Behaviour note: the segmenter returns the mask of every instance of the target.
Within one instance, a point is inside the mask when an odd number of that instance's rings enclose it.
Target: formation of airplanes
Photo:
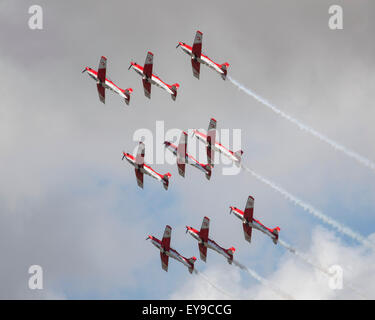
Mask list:
[[[216,141],[216,127],[217,121],[212,117],[209,124],[208,130],[206,135],[198,130],[193,130],[193,136],[197,137],[199,141],[201,141],[206,145],[207,163],[201,163],[186,151],[188,142],[187,138],[187,134],[184,130],[180,137],[178,146],[169,141],[164,141],[164,147],[175,155],[179,174],[185,178],[186,163],[198,169],[203,172],[208,180],[210,180],[212,174],[212,170],[214,166],[214,158],[215,152],[219,152],[223,154],[233,161],[237,166],[241,166],[242,149],[234,152],[221,144],[220,142]],[[136,157],[123,151],[123,160],[125,159],[135,167],[138,186],[143,189],[143,174],[146,174],[163,183],[164,188],[168,191],[169,179],[172,175],[169,173],[163,175],[157,172],[148,165],[144,163],[145,144],[140,141]]]
[[[205,262],[207,261],[207,249],[210,249],[223,256],[226,258],[228,263],[232,265],[235,248],[233,247],[226,249],[221,246],[209,237],[209,230],[210,220],[208,217],[204,217],[199,231],[191,226],[186,226],[186,233],[190,234],[197,241],[201,260]],[[275,244],[277,244],[280,228],[276,227],[273,229],[268,228],[257,220],[253,218],[254,204],[254,198],[249,195],[244,212],[233,206],[229,207],[233,213],[243,222],[243,228],[245,240],[251,243],[252,230],[253,228],[260,231],[270,237]],[[166,225],[162,242],[161,240],[149,235],[147,239],[150,239],[155,246],[160,250],[161,261],[163,270],[168,271],[168,257],[172,257],[186,266],[192,274],[194,268],[194,264],[197,259],[194,257],[188,259],[179,254],[178,252],[170,247],[171,227]]]
[[[187,152],[188,136],[184,130],[181,134],[178,145],[168,141],[164,141],[164,147],[175,155],[179,174],[185,178],[186,163],[203,172],[208,180],[210,180],[215,162],[215,152],[219,152],[230,159],[237,166],[241,166],[243,151],[239,150],[234,152],[221,144],[216,138],[217,121],[211,117],[206,134],[198,130],[193,130],[193,136],[206,146],[207,163],[200,162]],[[192,47],[183,42],[179,42],[176,48],[180,47],[191,59],[193,77],[200,79],[200,68],[201,64],[205,65],[214,70],[226,81],[229,63],[218,64],[202,53],[202,44],[203,34],[197,30]],[[151,89],[152,85],[162,88],[170,95],[175,102],[180,85],[176,83],[169,85],[158,76],[153,73],[153,53],[148,51],[143,67],[132,60],[128,69],[132,69],[141,76],[144,90],[144,95],[151,100]],[[244,212],[232,205],[229,211],[242,221],[244,236],[246,241],[251,242],[253,228],[260,231],[271,238],[273,242],[277,244],[280,230],[279,226],[271,230],[253,217],[254,209],[254,198],[249,195]],[[209,227],[210,221],[209,217],[204,217],[199,231],[191,226],[186,226],[186,233],[190,234],[197,241],[201,260],[207,262],[207,249],[211,249],[225,258],[232,265],[235,248],[225,249],[209,237]],[[147,175],[162,183],[164,189],[168,190],[171,173],[161,174],[144,162],[145,154],[145,145],[141,140],[136,155],[124,152],[122,160],[126,159],[134,168],[137,184],[140,188],[144,188],[144,175]],[[133,88],[122,89],[107,77],[107,58],[103,55],[100,59],[98,70],[87,67],[82,71],[87,73],[96,82],[99,99],[104,104],[106,99],[106,89],[113,91],[123,98],[128,106]],[[170,246],[172,229],[168,224],[165,228],[162,240],[150,235],[146,238],[160,251],[161,265],[163,270],[168,271],[169,257],[178,261],[188,268],[189,272],[193,274],[196,257],[186,258]]]
[[[175,101],[177,96],[177,91],[181,85],[177,83],[170,85],[165,82],[158,76],[153,73],[153,53],[149,50],[143,67],[135,62],[131,61],[128,69],[132,69],[141,76],[144,90],[144,95],[151,100],[151,86],[154,85],[163,89],[170,94],[173,100]],[[225,81],[229,65],[228,63],[218,64],[202,53],[202,39],[203,35],[201,31],[197,31],[194,40],[193,46],[191,47],[183,42],[179,42],[176,48],[181,47],[181,49],[191,57],[192,68],[194,76],[199,79],[200,73],[200,65],[203,64],[218,72]],[[105,88],[113,91],[122,97],[128,106],[130,101],[130,95],[133,91],[133,88],[122,89],[115,84],[110,79],[106,77],[107,61],[106,57],[102,56],[100,60],[99,66],[97,71],[91,68],[87,67],[81,72],[86,72],[96,81],[99,98],[101,102],[105,103]]]

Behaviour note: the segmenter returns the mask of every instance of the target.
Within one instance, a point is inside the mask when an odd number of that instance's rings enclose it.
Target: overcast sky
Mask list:
[[[185,224],[200,228],[203,216],[211,217],[210,236],[225,248],[236,247],[235,258],[296,299],[355,299],[360,297],[345,285],[347,280],[367,297],[375,298],[375,254],[305,212],[247,173],[231,176],[221,175],[222,165],[217,165],[209,182],[199,170],[188,166],[185,178],[179,177],[176,165],[155,164],[154,168],[162,173],[171,172],[170,187],[167,193],[157,181],[145,176],[145,190],[138,188],[132,167],[120,158],[122,151],[132,152],[137,144],[132,135],[141,128],[155,132],[156,121],[164,121],[165,129],[207,128],[210,117],[216,118],[219,129],[241,129],[243,160],[246,165],[366,237],[375,237],[375,173],[296,127],[238,89],[206,66],[202,66],[200,81],[193,77],[188,56],[174,46],[180,41],[192,44],[196,30],[203,31],[203,52],[219,63],[228,62],[230,76],[314,129],[375,162],[375,129],[374,125],[375,75],[373,31],[375,27],[374,1],[252,1],[95,1],[20,1],[2,0],[0,4],[0,60],[1,80],[0,129],[0,298],[113,299],[228,298],[201,278],[190,274],[182,264],[170,259],[168,274],[161,269],[159,252],[145,239],[148,233],[161,238],[166,223],[172,227],[172,246],[186,257],[199,256],[197,242],[185,233]],[[230,204],[243,209],[248,195],[255,197],[255,217],[268,226],[281,228],[280,237],[323,266],[340,265],[344,271],[344,290],[331,290],[326,277],[255,229],[251,245],[244,240],[240,221],[228,213]],[[229,265],[222,256],[209,250],[206,264],[199,260],[195,264],[212,282],[241,299],[278,299],[274,292],[239,269]],[[101,55],[108,57],[107,75],[122,88],[134,88],[129,107],[113,92],[107,92],[105,106],[99,101],[94,81],[81,72],[86,65],[96,69]],[[151,101],[144,96],[141,79],[135,72],[127,69],[131,60],[143,65],[148,49],[154,53],[154,72],[168,83],[180,83],[176,102],[161,88],[153,87]],[[331,4],[341,5],[344,13],[343,30],[330,30],[328,9]],[[30,290],[28,268],[36,264],[42,266],[44,273],[43,290]],[[43,30],[29,30],[29,6],[39,4],[43,10]]]

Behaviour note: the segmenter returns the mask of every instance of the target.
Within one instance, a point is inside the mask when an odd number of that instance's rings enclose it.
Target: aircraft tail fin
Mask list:
[[[280,229],[281,228],[277,227],[273,229],[272,232],[275,236],[273,239],[274,244],[277,244],[279,235]]]
[[[128,106],[130,102],[130,95],[133,91],[133,89],[132,88],[128,88],[124,90],[122,90],[125,96],[125,102]]]
[[[227,68],[228,70],[229,64],[226,62],[221,65],[220,66],[220,67],[223,72],[223,74],[221,75],[224,81],[225,79],[226,81],[227,72]]]
[[[234,157],[239,161],[235,164],[238,166],[240,166],[242,159],[243,151],[241,150],[237,150],[239,151],[234,152],[233,156],[234,154]]]
[[[170,88],[172,90],[173,94],[171,96],[174,101],[176,100],[177,94],[177,89],[179,88],[179,84],[177,83],[173,84]]]
[[[226,250],[227,254],[231,257],[228,258],[228,263],[231,264],[232,264],[233,259],[233,255],[235,251],[235,248],[233,247],[230,248]]]
[[[188,270],[189,270],[190,273],[192,273],[194,269],[194,264],[196,261],[197,260],[196,257],[192,256],[194,257],[189,258],[188,261],[190,264],[191,265]]]
[[[165,174],[164,175],[162,179],[163,185],[166,191],[167,190],[168,190],[169,183],[169,179],[171,176],[171,175],[169,172]]]

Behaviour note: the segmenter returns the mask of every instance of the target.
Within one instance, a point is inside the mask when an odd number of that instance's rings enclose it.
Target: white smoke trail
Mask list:
[[[329,277],[331,277],[332,273],[326,268],[312,261],[307,255],[300,252],[283,240],[279,238],[278,243],[288,250],[288,251],[292,253],[303,260],[305,262],[309,264],[314,268],[320,271]],[[345,286],[349,288],[363,299],[368,299],[365,294],[364,294],[358,289],[346,280]]]
[[[196,268],[192,271],[194,271],[194,273],[200,276],[215,289],[226,296],[232,299],[237,299],[236,297],[228,293],[224,290],[219,287],[211,281],[210,280],[206,275],[199,271]]]
[[[330,276],[331,274],[328,270],[319,265],[320,264],[315,263],[304,254],[298,251],[290,245],[281,239],[279,237],[278,243],[288,250],[290,252],[297,256],[307,263],[311,265],[311,266],[325,274]]]
[[[298,120],[287,114],[274,105],[251,90],[245,87],[237,81],[231,77],[227,76],[227,77],[236,87],[255,99],[261,103],[269,108],[277,114],[288,120],[292,123],[298,126],[301,130],[309,133],[326,143],[335,149],[342,152],[348,156],[354,159],[359,163],[375,171],[375,163],[363,156],[330,139],[312,128],[302,123]]]
[[[331,226],[341,233],[346,235],[362,244],[367,247],[373,249],[375,248],[375,244],[371,242],[364,237],[358,233],[340,223],[326,215],[322,212],[311,205],[301,200],[288,192],[271,181],[258,174],[254,171],[242,165],[243,170],[244,169],[256,178],[284,196],[288,200],[297,205],[301,207],[307,212],[318,218],[325,223]]]
[[[268,287],[281,297],[284,299],[291,300],[295,300],[292,296],[284,292],[280,289],[272,284],[264,278],[259,275],[253,270],[245,266],[239,262],[234,259],[233,258],[233,263],[237,266],[243,270],[244,270],[250,274],[251,276],[257,280],[262,284]]]

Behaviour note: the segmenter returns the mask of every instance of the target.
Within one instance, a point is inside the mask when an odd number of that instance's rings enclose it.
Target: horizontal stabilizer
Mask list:
[[[130,102],[130,95],[133,91],[133,89],[132,88],[128,88],[124,90],[122,90],[125,96],[125,102],[128,106]]]
[[[223,72],[222,76],[221,74],[223,80],[226,80],[227,72],[227,68],[228,70],[229,64],[227,63],[223,63],[220,67]]]
[[[194,257],[189,258],[188,261],[191,265],[188,270],[189,270],[190,273],[192,273],[194,269],[194,264],[196,261],[197,260],[196,257],[192,256]]]

